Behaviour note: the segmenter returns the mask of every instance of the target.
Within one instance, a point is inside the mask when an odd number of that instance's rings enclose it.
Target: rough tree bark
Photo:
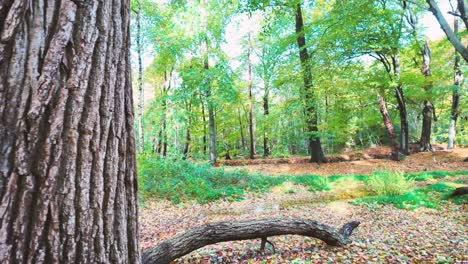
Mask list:
[[[137,46],[138,66],[138,140],[138,149],[140,153],[144,153],[144,141],[143,120],[144,99],[143,82],[143,76],[142,55],[142,51],[141,20],[141,15],[142,9],[140,1],[137,1],[138,8],[136,15],[137,35],[136,42]]]
[[[453,149],[455,140],[456,129],[456,125],[459,113],[459,109],[461,97],[460,96],[459,90],[463,81],[463,73],[460,66],[460,58],[459,54],[455,52],[454,73],[454,87],[452,93],[452,98],[451,117],[449,125],[448,142],[447,149]],[[456,15],[454,18],[454,33],[457,34],[459,26],[459,19]],[[460,2],[458,6],[460,10]]]
[[[249,101],[249,113],[248,111],[249,119],[249,157],[250,159],[254,159],[255,151],[254,134],[253,127],[253,105],[252,84],[253,86],[252,77],[252,65],[250,56],[251,54],[251,42],[250,31],[248,34],[248,48],[247,53],[248,75],[248,79]]]
[[[399,152],[398,145],[397,143],[393,125],[392,125],[386,106],[386,104],[383,97],[379,94],[377,94],[378,102],[379,100],[380,111],[382,115],[384,124],[391,140],[392,152],[391,156],[392,160],[399,161]]]
[[[142,262],[145,264],[160,264],[169,263],[174,260],[204,246],[221,242],[237,240],[241,240],[256,239],[261,238],[264,242],[267,237],[281,235],[292,234],[318,238],[330,245],[335,246],[343,246],[352,242],[349,238],[354,230],[360,223],[356,221],[345,224],[342,228],[338,229],[310,220],[302,219],[262,219],[260,220],[253,220],[233,222],[220,222],[207,224],[185,232],[163,242],[155,247],[148,250],[142,255]]]
[[[327,161],[324,155],[319,136],[317,135],[318,131],[318,115],[314,105],[316,101],[313,89],[312,78],[312,70],[309,61],[309,54],[306,47],[306,43],[301,6],[300,2],[296,4],[295,17],[295,29],[301,64],[304,83],[302,100],[304,101],[307,124],[307,132],[310,134],[309,139],[309,148],[311,152],[311,161],[320,163]]]
[[[466,62],[468,62],[468,48],[465,47],[457,37],[452,30],[450,26],[445,19],[437,4],[435,0],[426,0],[426,1],[429,5],[429,11],[433,13],[442,29],[446,35],[448,39],[454,47],[459,54],[463,57]],[[464,9],[465,8],[465,4],[461,5],[458,6],[463,6]],[[465,18],[466,20],[466,16],[462,16]]]
[[[138,216],[136,189],[134,122],[129,49],[130,1],[74,1],[70,0],[52,1],[17,1],[7,0],[0,3],[0,242],[0,263],[139,263]]]
[[[423,151],[431,151],[432,147],[430,143],[431,135],[432,121],[433,115],[435,117],[434,108],[430,100],[426,99],[424,102],[424,105],[422,113],[423,117],[422,122],[422,129],[420,141],[421,149]],[[427,92],[432,86],[432,82],[429,78],[431,77],[430,62],[431,56],[429,46],[427,41],[426,41],[422,50],[422,54],[423,58],[421,71],[426,79],[426,83],[424,88]]]

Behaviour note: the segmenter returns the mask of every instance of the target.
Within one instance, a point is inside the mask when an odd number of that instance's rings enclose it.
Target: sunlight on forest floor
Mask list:
[[[259,251],[260,241],[252,240],[220,243],[202,248],[176,261],[176,263],[313,263],[332,262],[347,263],[388,262],[392,263],[411,262],[450,263],[456,260],[467,260],[468,241],[466,237],[468,223],[466,219],[467,209],[466,203],[458,205],[444,200],[439,210],[421,207],[414,210],[399,209],[391,205],[367,204],[356,204],[353,199],[369,196],[369,191],[363,182],[333,181],[331,191],[309,191],[305,186],[287,182],[271,188],[269,192],[264,194],[248,193],[243,200],[232,202],[220,200],[206,204],[200,204],[193,202],[174,204],[168,201],[147,201],[141,210],[141,247],[145,249],[188,229],[209,222],[266,218],[304,218],[311,219],[334,226],[339,226],[354,219],[363,222],[353,235],[353,243],[341,248],[328,246],[319,240],[298,236],[283,236],[270,238],[276,248],[275,255],[271,250]],[[412,171],[431,171],[441,169],[447,171],[466,170],[468,166],[463,160],[468,156],[468,148],[448,152],[420,153],[412,155],[400,162],[385,160],[365,160],[317,165],[313,164],[264,164],[243,166],[244,169],[265,174],[302,174],[307,173],[324,175],[354,173],[370,173],[378,169]],[[468,182],[468,175],[449,177],[418,182],[419,187],[437,183]]]
[[[406,172],[413,172],[438,170],[451,171],[463,170],[468,168],[468,163],[463,161],[468,157],[468,148],[458,148],[453,150],[449,150],[432,152],[422,152],[410,155],[400,162],[395,162],[388,159],[368,159],[345,162],[347,161],[322,164],[312,163],[305,163],[301,161],[308,158],[298,158],[301,162],[294,162],[295,158],[291,158],[291,163],[269,164],[259,164],[244,166],[238,166],[232,167],[226,166],[227,169],[236,168],[241,168],[251,172],[260,173],[266,175],[281,175],[285,174],[292,175],[311,174],[322,175],[345,174],[369,174],[377,170],[398,170]],[[390,153],[390,147],[387,152]]]

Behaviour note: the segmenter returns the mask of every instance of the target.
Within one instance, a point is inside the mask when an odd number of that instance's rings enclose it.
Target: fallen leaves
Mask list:
[[[331,247],[319,240],[300,236],[281,236],[269,238],[275,245],[276,253],[272,252],[271,247],[267,245],[265,252],[260,251],[260,241],[253,240],[226,242],[202,248],[176,261],[176,263],[384,263],[424,263],[446,260],[468,260],[467,252],[468,246],[466,237],[467,229],[466,210],[463,206],[449,203],[439,211],[423,208],[412,211],[398,209],[391,206],[376,206],[371,208],[353,205],[345,201],[329,203],[315,203],[318,194],[300,190],[299,192],[286,194],[270,193],[260,197],[249,195],[245,200],[233,203],[224,201],[202,205],[194,203],[175,205],[165,201],[149,203],[141,211],[140,219],[141,227],[141,248],[146,249],[178,233],[208,222],[274,217],[295,218],[308,218],[337,227],[350,220],[358,220],[362,222],[353,235],[353,243],[344,247]]]

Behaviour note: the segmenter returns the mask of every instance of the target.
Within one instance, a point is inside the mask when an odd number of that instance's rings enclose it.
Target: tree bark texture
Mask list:
[[[246,143],[243,129],[244,130],[242,122],[242,118],[239,107],[238,109],[238,113],[239,127],[241,139],[242,151],[245,152],[246,148]]]
[[[207,224],[193,229],[167,240],[148,250],[143,254],[142,261],[145,264],[159,264],[168,263],[191,252],[204,246],[226,241],[256,239],[261,238],[262,241],[268,237],[273,236],[293,234],[317,238],[322,240],[329,245],[336,246],[343,246],[352,242],[349,238],[353,231],[360,223],[356,221],[350,222],[346,224],[340,229],[325,225],[312,220],[300,219],[262,219],[258,220],[253,220],[233,222],[220,222]]]
[[[436,18],[438,20],[439,24],[449,40],[456,50],[462,56],[467,63],[468,61],[468,48],[464,46],[462,42],[458,39],[456,35],[452,30],[450,26],[445,19],[437,4],[435,0],[426,0],[426,1],[429,5],[429,11],[433,13],[433,14]],[[464,9],[465,8],[465,4],[461,5],[458,6],[463,6]]]
[[[138,7],[136,19],[137,31],[137,37],[136,42],[137,46],[138,66],[138,140],[138,149],[140,153],[144,153],[144,142],[143,119],[144,100],[143,81],[143,77],[142,54],[142,50],[141,19],[141,15],[142,9],[140,0],[138,0]]]
[[[455,52],[454,71],[454,87],[452,93],[452,98],[451,117],[449,125],[448,139],[448,143],[447,148],[449,149],[453,149],[455,140],[456,130],[456,125],[458,117],[461,98],[459,91],[463,82],[463,73],[460,66],[460,58],[459,54]],[[459,18],[455,16],[454,19],[454,33],[457,35],[459,26]],[[460,9],[460,2],[459,7]]]
[[[130,1],[46,1],[42,0],[26,1],[7,0],[0,2],[0,191],[0,263],[139,263],[137,188],[135,164],[134,120],[129,49]]]
[[[323,152],[319,136],[317,135],[318,131],[318,115],[315,107],[316,99],[314,95],[312,80],[312,70],[309,61],[309,55],[307,51],[303,20],[301,7],[301,3],[299,2],[296,7],[295,16],[295,29],[301,64],[304,82],[303,95],[303,99],[305,107],[305,112],[307,123],[307,132],[310,133],[309,140],[309,148],[311,152],[311,162],[327,162]]]
[[[423,115],[422,124],[422,129],[420,141],[421,149],[423,151],[431,151],[432,147],[430,143],[431,138],[432,118],[435,114],[434,112],[434,108],[432,104],[429,100],[425,100],[424,102],[422,114]],[[428,92],[432,87],[432,81],[428,80],[431,76],[430,63],[431,55],[427,40],[422,50],[422,54],[423,58],[421,70],[426,79],[426,83],[424,89]]]
[[[383,97],[379,94],[377,94],[378,99],[380,108],[381,116],[382,114],[384,124],[389,135],[391,143],[392,148],[392,152],[391,156],[392,160],[399,161],[399,152],[398,145],[397,143],[393,125],[388,114],[385,101]]]

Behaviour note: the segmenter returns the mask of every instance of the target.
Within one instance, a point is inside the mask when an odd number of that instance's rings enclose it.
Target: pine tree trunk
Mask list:
[[[430,143],[431,138],[431,134],[432,120],[434,108],[432,104],[429,100],[425,100],[423,109],[422,113],[423,117],[422,130],[420,141],[421,149],[423,151],[429,151],[433,149]],[[432,86],[432,82],[428,79],[431,77],[430,62],[430,58],[431,58],[429,46],[427,40],[422,51],[423,61],[421,70],[426,79],[425,89],[427,93]]]
[[[311,154],[311,161],[320,163],[327,161],[324,155],[318,134],[318,115],[314,105],[316,103],[316,99],[314,95],[312,80],[312,72],[309,62],[309,55],[306,46],[306,41],[304,33],[304,29],[301,6],[300,2],[296,5],[295,20],[295,26],[301,64],[304,82],[303,95],[303,100],[305,107],[305,111],[307,123],[307,131],[309,134],[309,147]]]
[[[137,28],[137,37],[136,41],[137,43],[138,65],[138,140],[138,148],[140,153],[144,153],[144,142],[143,119],[144,100],[143,81],[143,74],[142,57],[142,53],[141,18],[141,4],[140,0],[138,0],[138,7],[136,20]]]
[[[3,28],[0,39],[0,263],[139,263],[138,220],[136,187],[134,125],[130,62],[130,43],[129,32],[130,10],[129,1],[46,1],[42,0],[26,1],[7,1],[0,3],[0,24]]]
[[[250,34],[249,32],[248,39],[249,45],[247,54],[248,72],[248,78],[249,100],[249,151],[249,157],[250,159],[254,159],[255,151],[254,141],[253,122],[253,106],[252,85],[252,66],[250,58],[251,49],[251,45]]]
[[[393,126],[387,111],[386,104],[383,97],[379,94],[377,94],[378,99],[380,108],[380,111],[383,119],[384,125],[385,126],[390,138],[392,150],[392,152],[391,156],[392,160],[399,161],[399,154],[398,145],[396,139],[396,137]]]
[[[459,113],[459,108],[461,99],[460,95],[459,90],[463,81],[463,73],[460,67],[460,58],[459,54],[455,52],[454,73],[454,87],[452,93],[452,98],[451,117],[449,125],[448,142],[447,149],[453,149],[455,140],[456,129],[456,125]],[[454,33],[457,35],[459,26],[459,18],[456,16],[454,16]],[[461,6],[459,1],[459,8]]]

